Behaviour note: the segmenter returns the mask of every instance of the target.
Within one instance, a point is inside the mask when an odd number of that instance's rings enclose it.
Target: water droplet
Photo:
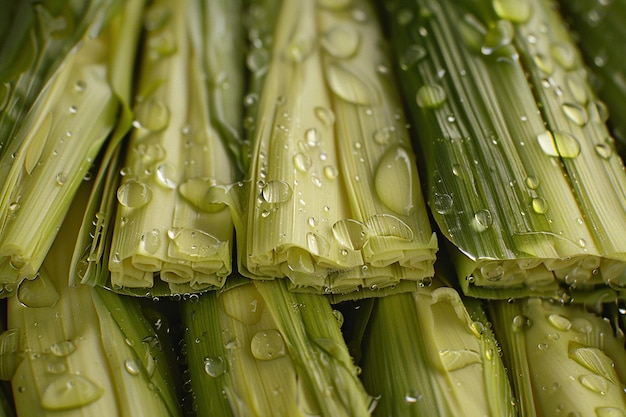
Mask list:
[[[362,223],[353,219],[344,219],[333,224],[332,231],[335,238],[342,246],[355,250],[360,250],[366,242],[368,238],[367,227]]]
[[[607,140],[603,143],[599,143],[594,146],[595,151],[598,156],[603,159],[610,159],[610,158],[613,154],[613,148],[612,144],[610,140]]]
[[[395,142],[395,137],[396,133],[394,127],[385,127],[376,131],[373,136],[374,142],[380,145],[386,145],[392,142],[392,138]]]
[[[318,146],[320,143],[320,136],[317,129],[315,128],[310,128],[306,130],[304,134],[305,140],[307,144],[308,145],[312,147]]]
[[[532,199],[531,205],[534,212],[540,214],[545,214],[548,210],[548,205],[547,200],[541,197],[537,197]]]
[[[223,375],[226,371],[226,364],[224,360],[221,356],[214,356],[210,357],[204,357],[204,371],[210,376],[215,378]]]
[[[321,179],[315,174],[311,176],[311,181],[316,187],[321,188],[323,185]]]
[[[406,393],[404,397],[404,401],[408,404],[413,404],[423,399],[423,394],[416,390],[411,390]]]
[[[379,103],[378,91],[367,83],[365,77],[358,75],[338,63],[333,63],[326,68],[326,76],[329,87],[337,96],[346,101],[354,104],[363,105],[369,105]]]
[[[567,70],[573,69],[576,63],[576,53],[574,49],[570,44],[564,43],[556,43],[551,46],[551,53],[557,63]]]
[[[124,367],[127,372],[132,375],[140,375],[138,374],[142,371],[141,370],[140,366],[136,360],[132,359],[126,359],[124,362]]]
[[[483,39],[483,43],[480,51],[485,55],[490,55],[494,53],[498,50],[510,44],[514,36],[515,30],[510,20],[498,20],[496,24],[489,28]]]
[[[338,175],[338,169],[334,166],[330,165],[326,165],[323,169],[324,175],[326,178],[331,180],[336,178]]]
[[[258,323],[261,319],[265,310],[265,302],[254,285],[239,286],[237,291],[226,291],[221,294],[222,305],[227,315],[245,325],[252,325]]]
[[[518,0],[493,0],[492,5],[498,17],[518,23],[524,22],[528,20],[531,14],[531,8],[529,3],[521,2]]]
[[[41,405],[44,409],[51,410],[66,410],[81,407],[89,404],[100,398],[104,392],[103,389],[87,378],[80,375],[59,375],[46,387],[41,397]]]
[[[567,318],[561,315],[557,314],[551,314],[548,316],[548,320],[551,325],[557,329],[563,331],[567,331],[571,328],[572,324],[570,320]]]
[[[564,113],[568,119],[574,123],[579,126],[583,126],[587,124],[589,120],[588,114],[585,108],[581,105],[577,103],[563,103],[561,107]]]
[[[249,53],[246,60],[246,63],[249,70],[254,73],[262,73],[266,71],[269,65],[270,56],[267,50],[263,48],[253,48]]]
[[[275,203],[279,203],[287,201],[292,197],[292,188],[286,182],[282,181],[271,181],[266,183],[262,190],[261,194],[264,201],[274,204]]]
[[[538,53],[533,56],[533,60],[536,66],[546,75],[552,74],[553,70],[553,63],[549,56],[541,53]],[[544,84],[544,87],[549,87],[551,84]]]
[[[333,125],[335,121],[335,117],[334,112],[330,109],[325,107],[321,107],[319,106],[314,108],[314,113],[318,120],[324,124],[324,125],[329,126]]]
[[[413,207],[414,201],[416,197],[413,192],[415,188],[415,181],[417,177],[416,167],[412,157],[408,150],[401,146],[394,146],[387,151],[380,160],[375,174],[374,183],[376,192],[378,196],[384,204],[396,213],[401,214],[409,214]],[[394,183],[394,187],[389,185]]]
[[[150,186],[142,182],[135,180],[130,180],[120,186],[117,191],[117,198],[119,203],[126,207],[136,209],[145,206],[152,198],[152,190]]]
[[[206,258],[214,255],[222,247],[222,242],[211,234],[199,229],[183,227],[168,229],[168,236],[174,245],[168,250],[173,251],[175,250],[177,255],[182,257],[186,257],[192,260],[199,258]]]
[[[170,119],[170,111],[166,104],[160,100],[153,97],[141,102],[135,107],[134,112],[136,120],[132,124],[137,128],[141,128],[156,132],[165,129],[169,123]]]
[[[568,349],[568,357],[595,374],[604,378],[612,382],[617,383],[613,361],[600,349],[583,345],[575,342],[570,342]]]
[[[504,268],[501,263],[495,262],[490,262],[480,268],[480,272],[482,276],[489,281],[493,282],[501,280],[503,277],[504,272]]]
[[[593,115],[594,120],[596,120],[602,123],[607,123],[609,116],[609,111],[608,107],[604,102],[596,100],[597,101],[590,102],[588,106],[589,110],[588,109],[589,113]]]
[[[520,330],[525,329],[531,326],[531,321],[528,317],[521,315],[517,315],[513,318],[513,322],[512,322],[514,330]]]
[[[371,235],[381,237],[391,237],[408,241],[412,240],[414,236],[413,230],[402,220],[390,214],[378,214],[369,218],[366,223],[367,227],[370,231]]]
[[[427,53],[424,47],[415,44],[409,46],[401,55],[399,59],[399,63],[400,69],[405,71],[409,69],[414,65],[420,61],[425,58]]]
[[[571,158],[577,157],[580,153],[581,148],[579,142],[574,137],[567,133],[556,131],[554,132],[546,131],[538,135],[537,139],[541,148],[546,155],[554,157]]]
[[[78,80],[74,85],[74,91],[78,93],[82,93],[86,91],[87,86],[86,82],[82,80]]]
[[[480,355],[478,352],[471,350],[463,349],[461,350],[443,350],[439,352],[440,357],[443,367],[448,371],[452,371],[464,368],[472,364],[481,363]]]
[[[164,187],[170,189],[175,189],[178,183],[177,174],[178,174],[177,169],[174,165],[170,164],[160,164],[156,169],[156,178],[158,179],[158,183]]]
[[[540,181],[538,177],[534,176],[529,176],[525,178],[525,183],[528,188],[532,190],[533,190],[537,189],[540,183]]]
[[[159,248],[161,244],[161,232],[155,228],[150,231],[141,235],[140,242],[142,248],[146,253],[151,254],[155,254]]]
[[[73,353],[76,349],[75,345],[72,341],[66,340],[55,343],[50,346],[50,352],[54,355],[58,357],[64,357],[68,356]]]
[[[291,38],[285,50],[285,54],[288,59],[294,62],[302,62],[312,53],[314,44],[314,38],[310,36],[300,33]]]
[[[133,150],[140,158],[142,163],[146,165],[150,165],[164,159],[166,155],[166,152],[163,146],[159,144],[142,144],[137,145]]]
[[[288,268],[292,271],[299,272],[307,274],[311,274],[315,272],[315,264],[313,259],[309,253],[305,249],[297,247],[291,247],[287,252],[287,258],[286,260]]]
[[[268,329],[270,330],[260,331],[254,335],[251,341],[251,353],[256,359],[263,360],[270,360],[280,358],[286,354],[286,348],[281,333],[276,329]]]
[[[309,170],[312,165],[312,161],[309,155],[308,155],[304,153],[300,152],[296,154],[295,154],[293,158],[293,161],[294,165],[298,171],[305,172]]]
[[[587,91],[584,87],[585,83],[584,81],[577,73],[571,72],[566,75],[565,85],[572,96],[577,103],[584,105],[587,103],[588,99]]]
[[[592,374],[586,374],[579,376],[578,381],[586,388],[592,391],[602,394],[606,394],[608,387],[608,381],[604,378],[598,375]]]
[[[474,230],[478,232],[482,232],[488,229],[493,223],[493,218],[490,210],[486,209],[483,209],[476,212],[472,220],[472,226]]]
[[[326,256],[329,251],[329,244],[327,240],[322,236],[316,233],[308,232],[306,236],[308,250],[309,250],[311,254],[318,256]]]
[[[439,214],[444,214],[449,213],[452,208],[453,204],[453,199],[450,194],[442,193],[434,193],[433,200],[435,211]]]
[[[417,105],[423,108],[429,108],[434,109],[439,107],[446,101],[447,97],[444,89],[440,85],[429,84],[420,87],[417,93],[416,98]]]
[[[336,25],[325,32],[321,40],[321,44],[329,54],[337,58],[347,58],[355,54],[359,47],[360,43],[360,37],[359,33],[354,25]]]
[[[625,417],[626,413],[622,410],[618,408],[612,407],[599,407],[594,410],[596,411],[595,412],[597,417]]]
[[[60,297],[52,281],[45,274],[41,274],[33,280],[24,280],[19,284],[16,295],[21,304],[27,307],[36,308],[51,307],[56,304]]]

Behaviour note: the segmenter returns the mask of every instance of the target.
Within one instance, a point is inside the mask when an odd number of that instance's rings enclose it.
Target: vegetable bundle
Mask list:
[[[561,8],[550,0],[390,0],[381,5],[367,0],[115,0],[19,2],[0,0],[0,301],[0,380],[0,415],[221,416],[626,416],[626,173],[613,136],[621,140],[619,56],[593,53],[603,39],[621,39],[620,26],[608,18],[605,35],[596,30],[603,17],[626,10],[620,2],[571,2]]]

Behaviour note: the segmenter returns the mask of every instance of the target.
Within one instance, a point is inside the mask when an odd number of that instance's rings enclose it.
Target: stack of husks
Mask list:
[[[559,9],[550,0],[392,0],[380,5],[366,0],[116,0],[20,2],[0,0],[0,81],[0,285],[8,313],[0,339],[0,378],[11,381],[11,400],[0,398],[0,410],[19,415],[276,416],[626,416],[626,355],[623,332],[626,277],[626,173],[614,141],[609,108],[618,110],[626,89],[620,89],[618,55],[595,65],[604,89],[597,90]],[[582,50],[591,55],[602,37],[590,22],[592,9],[599,23],[608,10],[626,17],[626,5],[594,5],[578,0],[567,8],[581,33]],[[606,92],[608,108],[595,91]]]

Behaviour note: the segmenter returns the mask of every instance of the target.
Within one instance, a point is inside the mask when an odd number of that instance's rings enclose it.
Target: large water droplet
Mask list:
[[[595,409],[595,412],[597,417],[625,417],[626,413],[622,410],[614,407],[599,407]]]
[[[329,249],[329,244],[327,240],[322,236],[316,233],[310,232],[306,235],[308,249],[313,255],[320,256],[327,256]]]
[[[282,357],[286,354],[286,348],[281,333],[276,329],[268,329],[270,330],[261,331],[255,334],[252,339],[250,348],[253,355],[256,359],[263,360],[270,360]]]
[[[309,170],[312,165],[312,161],[309,155],[301,152],[298,152],[293,158],[293,162],[295,167],[298,171],[305,172]]]
[[[305,249],[297,247],[291,247],[287,253],[287,265],[289,270],[309,274],[315,273],[315,266],[314,261],[310,254]]]
[[[148,232],[141,235],[140,242],[142,248],[146,253],[151,254],[155,254],[160,247],[161,243],[161,234],[159,230],[155,228]]]
[[[586,388],[597,393],[606,394],[609,386],[608,381],[604,378],[598,375],[592,374],[587,374],[581,375],[578,379],[581,384]]]
[[[156,170],[156,177],[159,184],[166,188],[171,189],[175,189],[178,183],[178,170],[174,165],[170,164],[160,164]]]
[[[567,318],[561,315],[557,314],[551,314],[548,316],[548,320],[551,325],[557,329],[563,331],[567,331],[571,328],[572,324],[570,320]]]
[[[426,57],[427,53],[424,47],[415,44],[411,45],[400,55],[399,62],[400,69],[405,71],[409,69],[414,65]]]
[[[179,228],[173,228],[168,231],[168,236],[174,244],[178,254],[192,259],[201,258],[206,258],[214,255],[219,250],[222,245],[220,240],[208,233],[198,229],[192,228],[181,227]]]
[[[41,397],[41,405],[44,409],[51,410],[66,410],[81,407],[89,404],[100,398],[103,394],[104,390],[93,382],[85,377],[80,375],[59,375],[46,387]]]
[[[570,44],[564,43],[556,43],[551,46],[551,53],[557,63],[567,70],[573,69],[576,63],[576,53],[574,49]]]
[[[360,250],[366,242],[368,238],[367,227],[362,223],[353,219],[344,219],[333,224],[332,229],[335,239],[343,246],[355,250]]]
[[[266,71],[269,65],[270,56],[267,50],[263,48],[253,48],[248,55],[246,61],[247,66],[250,71],[254,73],[262,73]]]
[[[486,209],[483,209],[476,212],[472,220],[472,226],[474,230],[478,232],[482,232],[488,229],[493,223],[493,218],[490,210]]]
[[[335,121],[335,117],[334,113],[330,108],[318,106],[314,108],[314,113],[318,120],[324,124],[324,125],[329,126],[333,125]]]
[[[496,51],[510,44],[514,36],[515,30],[510,20],[499,20],[495,25],[489,28],[483,39],[483,44],[481,48],[481,52],[486,55],[491,55]]]
[[[498,17],[518,23],[524,22],[528,20],[531,14],[531,8],[530,3],[524,2],[517,0],[493,0],[492,5]]]
[[[292,188],[286,182],[282,181],[269,181],[262,189],[261,194],[264,200],[269,203],[279,203],[287,201],[292,197]]]
[[[447,98],[445,91],[441,86],[433,84],[429,84],[420,87],[417,93],[416,98],[417,105],[423,108],[432,108],[432,109],[440,107],[446,100]]]
[[[546,131],[538,135],[537,139],[541,148],[546,155],[554,157],[570,158],[574,158],[579,155],[581,150],[579,142],[574,137],[567,133],[556,131],[554,132]]]
[[[614,369],[614,365],[611,359],[600,349],[583,345],[575,342],[570,342],[568,349],[568,356],[575,361],[587,369],[604,378],[610,381],[617,383]]]
[[[366,223],[367,226],[370,231],[371,235],[381,237],[391,237],[409,241],[413,239],[414,235],[413,230],[402,220],[390,214],[378,214],[369,218]]]
[[[304,136],[307,145],[313,147],[318,146],[320,143],[320,136],[318,130],[315,128],[310,128],[305,131]]]
[[[610,159],[613,154],[613,141],[610,139],[606,139],[603,143],[599,143],[594,146],[595,151],[598,156],[603,159]]]
[[[156,132],[165,129],[169,123],[170,119],[170,111],[167,105],[157,98],[152,97],[141,102],[135,107],[134,112],[136,120],[133,124],[136,128],[141,128]]]
[[[451,195],[446,193],[434,193],[433,198],[433,203],[435,210],[438,214],[444,214],[449,213],[452,208],[453,204],[453,199]]]
[[[237,288],[237,291],[225,291],[220,296],[224,310],[229,316],[245,325],[252,325],[257,323],[261,320],[265,307],[265,302],[257,290],[254,285],[246,285]]]
[[[440,357],[442,364],[447,371],[452,371],[464,368],[472,364],[481,363],[480,353],[472,350],[463,349],[461,350],[446,350],[440,351]]]
[[[27,307],[36,308],[52,307],[56,304],[60,297],[52,281],[45,274],[41,273],[38,277],[33,280],[24,280],[19,284],[16,295],[21,304]]]
[[[571,72],[566,75],[565,83],[567,88],[577,103],[584,105],[588,102],[588,95],[586,90],[584,86],[585,84],[584,80],[577,74],[579,73]]]
[[[53,344],[50,347],[50,352],[54,355],[58,357],[64,357],[68,356],[73,353],[76,349],[76,345],[72,341],[68,340],[64,340]]]
[[[348,58],[356,53],[360,44],[360,35],[354,25],[336,25],[328,30],[323,36],[321,42],[322,45],[329,54],[337,58]]]
[[[326,75],[328,84],[333,92],[339,97],[348,102],[360,105],[370,105],[378,103],[379,99],[377,90],[369,85],[366,78],[356,74],[338,63],[334,63],[326,68]]]
[[[579,126],[583,126],[587,124],[589,120],[589,117],[586,108],[581,105],[577,103],[563,103],[561,107],[564,113],[568,119],[574,123]]]
[[[385,153],[379,162],[375,175],[375,189],[378,196],[384,204],[396,213],[401,214],[409,214],[413,207],[413,202],[415,198],[413,191],[415,186],[414,181],[417,176],[415,165],[409,153],[404,147],[398,146],[394,146]]]
[[[130,180],[120,186],[117,191],[117,199],[120,204],[126,207],[136,209],[145,206],[152,198],[152,190],[150,186],[142,182],[135,180]]]
[[[127,372],[132,375],[139,375],[141,371],[141,368],[138,362],[134,359],[126,359],[124,362],[124,367]]]
[[[545,214],[548,210],[548,205],[547,200],[541,197],[536,197],[532,199],[531,204],[532,208],[535,213],[541,214]]]
[[[215,378],[223,375],[226,371],[226,364],[224,360],[221,356],[212,356],[210,357],[205,357],[203,365],[204,371],[210,376]]]

